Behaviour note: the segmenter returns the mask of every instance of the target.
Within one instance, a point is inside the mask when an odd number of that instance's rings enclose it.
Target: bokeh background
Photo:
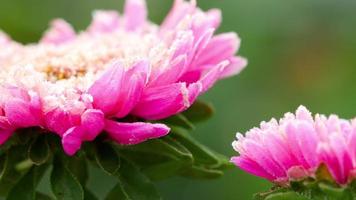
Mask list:
[[[301,104],[306,105],[311,111],[329,114],[336,113],[345,118],[356,117],[356,0],[297,0],[293,1],[277,0],[198,0],[198,4],[204,9],[215,8],[222,8],[224,20],[219,32],[233,31],[238,33],[242,39],[240,54],[249,59],[249,65],[240,75],[220,82],[202,98],[213,103],[216,109],[216,115],[208,122],[199,125],[192,133],[203,143],[224,154],[230,156],[235,154],[230,145],[237,131],[244,132],[250,128],[258,125],[261,120],[268,120],[272,117],[281,117],[284,112],[293,111]],[[124,0],[0,0],[0,28],[11,35],[15,39],[24,43],[33,42],[39,39],[51,19],[61,17],[73,24],[77,30],[82,30],[88,25],[91,17],[91,12],[96,9],[110,9],[121,10]],[[236,169],[226,172],[225,176],[217,180],[207,181],[196,181],[180,178],[173,178],[157,184],[164,198],[170,200],[193,199],[201,199],[212,200],[218,199],[231,200],[243,200],[250,199],[255,192],[269,189],[270,184]],[[171,6],[173,0],[148,0],[150,18],[156,22],[160,22]],[[95,175],[91,180],[91,184],[98,194],[103,194],[110,189],[112,180],[107,180],[104,175],[94,171]],[[43,183],[42,187],[46,188],[49,184]]]

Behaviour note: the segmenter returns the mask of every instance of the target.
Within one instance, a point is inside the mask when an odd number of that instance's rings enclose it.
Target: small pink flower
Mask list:
[[[70,156],[78,151],[83,141],[92,141],[101,133],[106,132],[110,138],[121,144],[136,144],[149,139],[161,137],[169,133],[169,129],[166,125],[141,122],[125,122],[124,118],[131,116],[144,120],[160,120],[176,114],[189,108],[199,95],[208,90],[217,80],[239,73],[247,64],[245,59],[235,55],[241,42],[235,33],[225,33],[214,36],[214,32],[219,26],[221,19],[220,11],[215,9],[205,12],[196,7],[196,1],[187,2],[182,0],[176,0],[172,9],[160,27],[147,20],[146,2],[142,0],[126,0],[123,16],[114,11],[94,11],[92,23],[78,35],[68,23],[60,19],[55,19],[38,44],[22,45],[11,40],[4,34],[0,33],[0,45],[7,47],[0,50],[0,142],[4,143],[16,129],[37,126],[55,133],[61,137],[64,149]]]
[[[279,122],[274,119],[268,122],[262,122],[259,128],[253,128],[244,135],[237,133],[237,141],[233,141],[233,147],[240,155],[232,158],[232,162],[242,169],[254,175],[259,176],[280,184],[285,184],[292,180],[297,180],[308,177],[315,177],[315,171],[322,162],[326,165],[335,181],[340,184],[347,184],[351,179],[355,178],[356,162],[356,156],[355,152],[356,146],[356,123],[341,119],[336,116],[332,115],[328,118],[323,115],[317,115],[314,119],[309,111],[305,107],[300,106],[295,114],[287,113]]]

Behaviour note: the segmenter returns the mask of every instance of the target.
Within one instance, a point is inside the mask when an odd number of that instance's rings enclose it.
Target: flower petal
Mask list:
[[[76,34],[73,28],[72,28],[70,24],[69,24],[65,21],[61,19],[57,19],[53,21],[52,20],[51,27],[45,34],[41,40],[42,43],[59,45],[65,43],[74,39],[76,35]]]
[[[116,62],[110,66],[98,80],[91,86],[89,90],[89,94],[92,95],[94,108],[102,110],[106,115],[110,115],[115,114],[116,107],[120,96],[121,92],[120,92],[125,71],[124,66],[120,62]]]
[[[147,13],[146,4],[145,0],[126,0],[125,8],[124,12],[125,16],[125,28],[130,31],[134,31],[141,27],[146,23]]]
[[[120,19],[118,13],[115,11],[104,11],[98,10],[100,11],[95,11],[93,14],[93,18],[92,22],[89,27],[88,30],[90,33],[95,33],[93,34],[99,33],[103,33],[112,32],[118,28],[119,28],[120,24]]]
[[[11,136],[13,134],[13,130],[2,130],[0,127],[0,145],[4,144]]]
[[[147,61],[143,60],[136,63],[125,75],[124,79],[124,83],[121,89],[121,92],[118,104],[117,105],[116,112],[115,116],[119,118],[125,117],[134,107],[138,103],[140,99],[148,78],[150,70],[150,65]]]
[[[83,126],[85,133],[83,136],[83,140],[87,141],[91,141],[95,139],[101,132],[104,128],[105,124],[104,119],[104,115],[102,111],[93,109],[88,109],[82,114],[81,119],[81,126]]]
[[[65,152],[67,154],[71,156],[75,154],[80,148],[82,143],[82,138],[84,134],[84,130],[85,131],[83,127],[77,126],[79,127],[73,127],[68,130],[65,133],[62,138],[62,145]]]
[[[173,84],[151,88],[147,88],[143,94],[140,101],[133,110],[133,114],[144,118],[153,120],[165,118],[169,116],[173,115],[186,109],[190,106],[192,101],[195,100],[201,89],[198,83],[191,86],[187,87],[185,83],[176,83]]]
[[[145,141],[149,139],[152,139],[162,137],[168,134],[170,130],[166,125],[162,124],[154,124],[141,122],[131,123],[123,123],[110,120],[106,120],[106,124],[105,129],[110,137],[118,143],[120,144],[131,145],[137,144]]]

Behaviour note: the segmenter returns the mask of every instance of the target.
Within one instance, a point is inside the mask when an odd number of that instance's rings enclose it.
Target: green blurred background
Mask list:
[[[201,142],[226,155],[231,156],[235,154],[231,147],[231,143],[237,131],[244,132],[250,128],[258,125],[260,121],[269,119],[273,117],[281,117],[284,112],[293,111],[301,104],[306,105],[311,111],[329,114],[336,113],[346,118],[350,118],[356,115],[356,92],[356,0],[297,0],[293,1],[279,0],[199,0],[198,4],[204,9],[213,8],[222,8],[224,20],[219,32],[233,31],[238,33],[242,39],[240,54],[249,59],[249,65],[240,75],[220,82],[202,98],[213,103],[216,108],[216,115],[208,122],[199,125],[193,133]],[[99,9],[114,9],[121,10],[124,0],[0,0],[0,28],[11,35],[16,40],[27,43],[37,41],[47,26],[49,21],[56,17],[64,18],[75,26],[79,30],[83,29],[89,24],[92,10]],[[258,191],[267,190],[270,184],[236,169],[227,172],[225,176],[217,180],[207,181],[196,181],[180,178],[173,178],[157,184],[164,198],[169,200],[194,199],[207,199],[242,200],[251,199],[252,194]],[[172,0],[148,0],[151,20],[159,23],[172,5]],[[99,172],[95,171],[90,184],[98,194],[103,194],[110,189],[112,181]]]

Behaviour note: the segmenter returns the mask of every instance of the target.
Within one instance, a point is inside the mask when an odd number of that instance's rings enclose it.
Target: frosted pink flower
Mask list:
[[[233,141],[233,147],[240,155],[232,158],[232,162],[242,169],[254,175],[259,176],[280,184],[286,184],[290,181],[307,177],[315,177],[315,172],[322,162],[326,165],[335,181],[340,184],[345,184],[350,180],[355,178],[356,162],[356,123],[341,119],[334,115],[327,118],[323,115],[316,115],[314,119],[309,111],[305,107],[300,106],[295,114],[287,113],[279,122],[274,119],[268,122],[262,122],[259,128],[253,128],[244,135],[237,133],[237,141]]]
[[[200,94],[206,91],[219,79],[236,74],[246,66],[246,59],[234,55],[239,47],[240,40],[235,33],[225,33],[214,36],[214,32],[220,23],[220,10],[203,11],[196,7],[195,1],[188,2],[176,0],[172,9],[160,27],[146,20],[147,14],[144,0],[126,0],[123,17],[114,11],[95,11],[92,22],[86,30],[77,35],[69,24],[60,19],[54,20],[51,27],[38,44],[23,45],[10,40],[6,35],[0,33],[0,142],[4,143],[16,129],[38,126],[56,133],[61,137],[64,150],[71,155],[79,150],[82,142],[94,140],[101,132],[106,132],[109,137],[121,144],[136,144],[152,138],[164,136],[169,132],[169,128],[163,124],[155,124],[143,122],[127,122],[127,116],[134,116],[139,119],[150,120],[159,120],[181,112],[188,108]]]

